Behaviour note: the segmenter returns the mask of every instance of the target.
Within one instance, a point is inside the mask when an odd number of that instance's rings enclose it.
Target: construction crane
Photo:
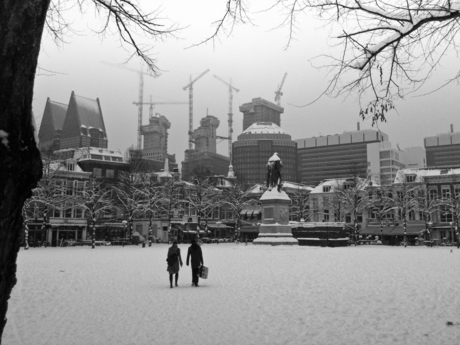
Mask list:
[[[208,69],[202,73],[197,77],[193,80],[192,81],[192,76],[190,76],[190,83],[184,87],[183,86],[183,90],[185,90],[189,87],[189,133],[188,131],[189,137],[189,150],[193,149],[192,148],[192,142],[193,122],[193,85],[194,83],[208,72],[209,72],[209,69]]]
[[[237,92],[241,91],[233,86],[232,87],[232,83],[231,78],[229,83],[225,81],[219,77],[215,75],[213,75],[214,77],[223,83],[228,86],[229,97],[229,101],[228,122],[228,152],[230,160],[231,162],[232,152],[232,141],[233,125],[232,127],[233,121],[233,115],[232,111],[233,101],[233,89]]]
[[[279,86],[277,91],[275,91],[275,100],[278,106],[282,105],[281,104],[281,97],[283,94],[281,90],[285,81],[287,74],[287,72],[286,72],[283,77],[281,84]]]
[[[130,71],[135,72],[139,74],[139,90],[138,103],[134,103],[138,105],[138,115],[137,138],[137,149],[142,149],[141,136],[141,130],[143,115],[143,102],[144,74],[155,78],[159,77],[148,72],[144,72],[142,66],[140,70],[138,70],[119,65],[106,62],[101,62],[104,64]]]
[[[149,112],[149,117],[151,117],[153,116],[153,112],[154,106],[160,104],[162,105],[167,104],[169,105],[174,104],[178,105],[179,104],[188,104],[188,102],[177,102],[173,101],[169,102],[153,102],[152,100],[152,96],[150,96],[150,102],[145,102],[139,103],[141,102],[133,102],[133,104],[141,107],[144,105],[150,105]]]

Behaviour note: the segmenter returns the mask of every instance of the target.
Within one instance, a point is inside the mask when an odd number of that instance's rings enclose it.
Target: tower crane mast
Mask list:
[[[190,83],[184,87],[183,88],[184,92],[188,87],[189,89],[189,129],[188,133],[189,137],[189,150],[193,149],[192,148],[192,142],[193,122],[193,84],[199,79],[209,72],[209,68],[207,70],[200,74],[199,76],[192,80],[192,76],[190,76]]]
[[[278,106],[282,105],[281,104],[281,96],[283,95],[282,91],[281,91],[285,81],[287,74],[287,72],[286,72],[283,77],[282,81],[276,92],[275,90],[275,100]]]
[[[232,111],[233,105],[233,89],[237,92],[241,91],[232,85],[232,83],[231,78],[229,83],[225,81],[219,77],[215,75],[213,75],[215,78],[223,83],[228,86],[229,97],[229,101],[228,108],[229,106],[228,117],[228,152],[230,160],[231,162],[232,152],[232,144],[233,122],[233,115]]]
[[[144,75],[147,75],[157,79],[158,75],[152,75],[151,73],[143,71],[142,64],[140,70],[135,69],[106,62],[101,62],[104,64],[119,68],[130,71],[135,72],[139,74],[139,92],[137,106],[138,104],[138,115],[137,138],[137,149],[142,149],[141,136],[141,130],[143,114],[143,109],[142,105],[143,101]]]

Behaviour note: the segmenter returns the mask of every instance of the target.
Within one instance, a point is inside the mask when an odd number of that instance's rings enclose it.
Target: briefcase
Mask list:
[[[209,271],[208,267],[202,266],[201,267],[199,273],[199,277],[203,279],[207,279],[208,275],[208,271]]]

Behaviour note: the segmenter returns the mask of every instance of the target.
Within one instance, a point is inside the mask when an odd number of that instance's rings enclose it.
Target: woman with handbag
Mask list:
[[[192,286],[198,287],[199,275],[199,270],[202,265],[204,265],[203,257],[201,248],[197,243],[196,239],[192,239],[192,244],[188,249],[186,264],[189,265],[189,260],[191,257],[192,279]]]
[[[178,283],[179,271],[180,268],[183,264],[181,256],[180,249],[178,246],[177,240],[175,240],[170,248],[169,247],[167,258],[166,260],[168,264],[167,271],[169,272],[170,288],[173,288],[173,275],[175,275],[175,286],[178,287]]]

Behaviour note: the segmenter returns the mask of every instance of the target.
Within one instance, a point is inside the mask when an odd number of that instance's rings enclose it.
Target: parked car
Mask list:
[[[204,238],[201,238],[202,243],[212,243],[212,239],[207,237],[202,237]]]

